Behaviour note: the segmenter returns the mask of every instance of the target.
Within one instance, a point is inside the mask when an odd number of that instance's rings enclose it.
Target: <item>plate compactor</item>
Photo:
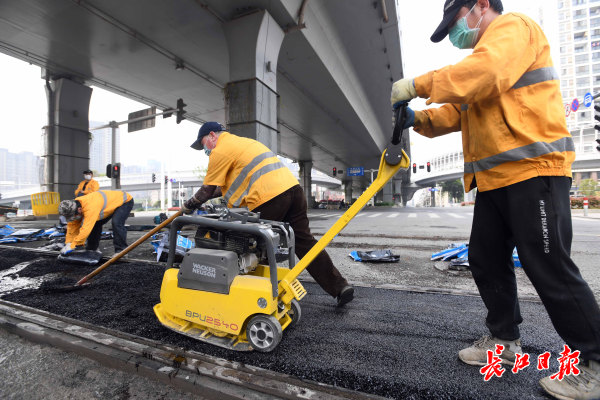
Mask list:
[[[161,303],[154,307],[155,315],[165,327],[192,338],[236,351],[252,351],[268,352],[276,348],[282,338],[283,331],[296,325],[301,319],[300,301],[307,293],[297,278],[342,229],[358,214],[372,197],[401,169],[408,169],[411,162],[401,146],[402,129],[406,116],[406,104],[395,109],[395,125],[392,139],[382,155],[377,178],[349,209],[338,220],[299,262],[295,265],[294,232],[287,223],[259,219],[261,215],[241,209],[230,210],[224,209],[220,212],[199,217],[182,216],[175,219],[170,230],[169,255],[160,293]],[[178,231],[185,225],[197,225],[196,248],[189,250],[178,267],[174,265]],[[277,267],[276,254],[283,254],[286,249],[290,268]]]

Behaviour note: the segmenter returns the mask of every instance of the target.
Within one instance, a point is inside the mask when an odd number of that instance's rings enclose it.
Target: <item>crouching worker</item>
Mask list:
[[[98,250],[102,232],[103,225],[112,219],[113,242],[115,253],[119,253],[127,247],[127,231],[125,227],[125,223],[133,207],[134,202],[130,194],[120,191],[97,191],[73,200],[63,200],[59,206],[59,213],[68,221],[65,245],[60,254],[67,255],[77,247],[85,245],[85,249],[94,251]]]
[[[229,208],[247,207],[254,212],[260,212],[263,219],[290,223],[295,235],[295,253],[301,259],[317,242],[310,232],[307,214],[307,204],[304,192],[297,180],[292,174],[267,147],[255,140],[236,136],[224,131],[224,127],[215,122],[207,122],[200,128],[197,140],[190,146],[197,150],[204,150],[209,157],[208,169],[203,185],[197,193],[183,205],[182,211],[188,215],[209,199],[223,196]],[[339,307],[353,300],[353,289],[334,266],[328,254],[323,250],[306,270],[326,292],[336,299]]]

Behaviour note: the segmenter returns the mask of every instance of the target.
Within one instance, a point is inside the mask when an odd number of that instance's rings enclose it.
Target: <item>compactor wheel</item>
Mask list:
[[[292,299],[291,306],[291,308],[288,314],[291,317],[292,321],[288,326],[288,329],[293,328],[301,319],[301,308],[299,303],[296,299]]]
[[[251,319],[247,326],[246,334],[247,336],[247,340],[254,349],[260,352],[269,352],[276,348],[282,337],[282,329],[280,324],[274,316],[258,315]]]

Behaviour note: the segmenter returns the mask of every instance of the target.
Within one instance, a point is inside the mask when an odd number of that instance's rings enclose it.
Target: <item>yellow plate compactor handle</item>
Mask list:
[[[288,297],[294,293],[290,285],[310,264],[342,230],[365,206],[372,197],[376,195],[393,176],[401,169],[408,169],[410,165],[410,160],[404,150],[401,150],[401,161],[394,166],[386,161],[386,155],[388,160],[393,147],[391,143],[382,155],[377,178],[369,187],[345,213],[338,220],[313,247],[284,278],[279,282],[279,297]]]

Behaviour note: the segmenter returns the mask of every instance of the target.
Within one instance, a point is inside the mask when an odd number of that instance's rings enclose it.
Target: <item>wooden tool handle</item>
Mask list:
[[[105,263],[89,274],[76,283],[75,286],[79,286],[86,282],[92,278],[106,268],[118,260],[123,256],[135,248],[146,240],[161,229],[168,225],[176,218],[183,214],[181,210],[173,215],[146,234],[137,240],[122,251],[116,254],[110,259]]]

